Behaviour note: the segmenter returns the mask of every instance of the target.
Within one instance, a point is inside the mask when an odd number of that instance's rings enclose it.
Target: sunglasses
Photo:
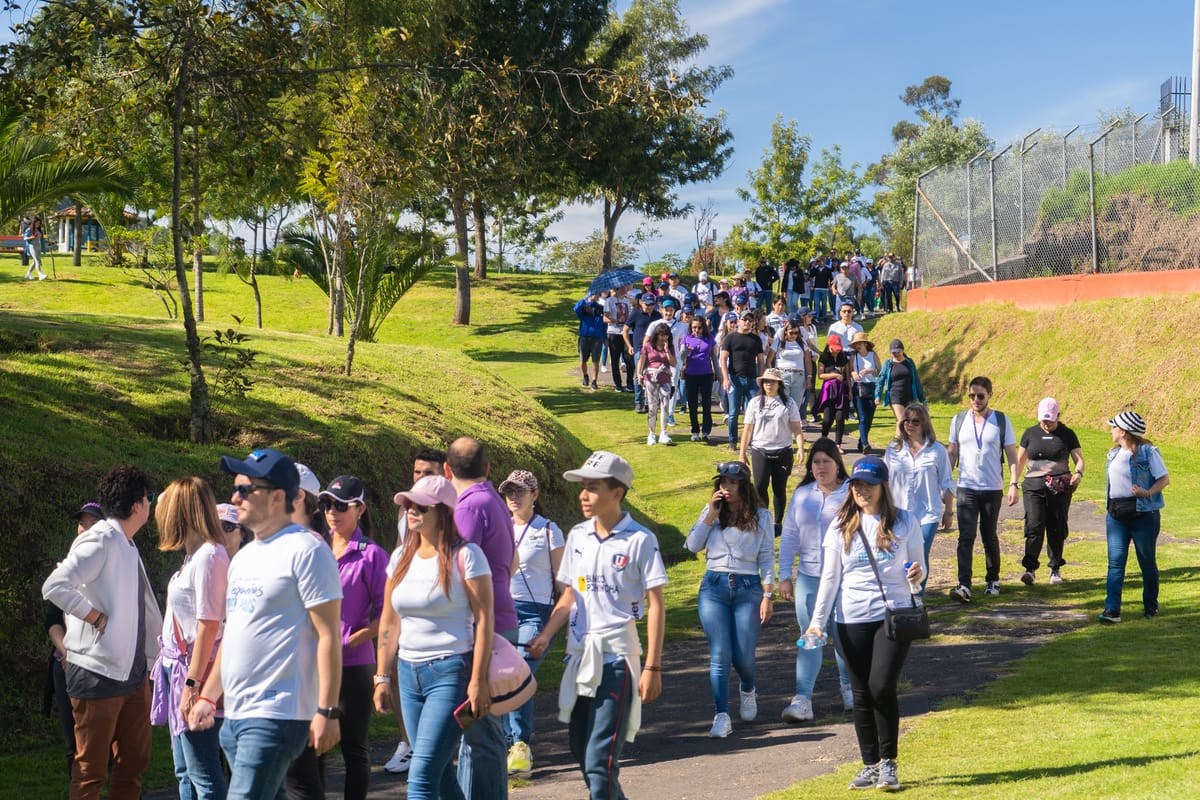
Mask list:
[[[353,506],[360,505],[356,500],[349,503],[338,500],[331,500],[326,498],[319,501],[319,506],[323,512],[327,512],[331,510],[341,513],[348,511]]]
[[[272,490],[275,486],[249,483],[247,484],[234,484],[232,490],[240,499],[244,500],[253,493],[260,490]]]
[[[972,400],[977,399],[986,399],[987,395],[984,393],[971,393],[967,396]]]
[[[745,465],[740,462],[722,462],[717,465],[717,474],[721,477],[736,478],[740,479],[748,476],[748,471]]]
[[[428,506],[412,503],[408,507],[408,511],[416,511],[421,514],[426,514],[431,510],[432,506]]]
[[[230,522],[226,521],[222,521],[221,524],[223,529],[225,533],[232,533],[240,529],[241,526],[237,523]]]

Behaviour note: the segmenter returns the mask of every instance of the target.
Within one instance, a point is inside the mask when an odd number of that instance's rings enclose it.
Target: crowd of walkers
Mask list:
[[[558,690],[559,717],[591,798],[620,798],[620,754],[662,689],[665,569],[656,537],[624,509],[635,473],[624,457],[600,450],[562,478],[579,485],[580,522],[566,531],[543,514],[536,475],[517,469],[494,487],[484,444],[465,437],[415,454],[410,489],[389,493],[396,508],[397,545],[390,555],[379,544],[382,524],[368,513],[368,486],[350,473],[322,485],[311,469],[273,448],[220,459],[232,482],[226,504],[201,477],[180,477],[159,492],[137,466],[115,466],[75,515],[78,536],[43,586],[73,798],[138,798],[149,757],[151,723],[168,727],[180,798],[324,798],[326,753],[342,748],[345,800],[365,799],[370,784],[369,723],[373,713],[395,713],[403,734],[384,769],[407,774],[409,798],[504,798],[510,777],[532,774],[536,741],[532,700],[501,715],[488,678],[496,640],[516,645],[534,675],[558,631],[565,629],[567,663]],[[857,321],[862,298],[846,294],[820,348],[813,309],[789,307],[804,294],[794,282],[773,298],[775,276],[739,276],[729,297],[704,276],[691,293],[669,275],[664,295],[646,291],[611,332],[626,291],[582,301],[576,313],[604,325],[608,342],[580,334],[583,383],[593,388],[609,344],[615,384],[648,413],[647,445],[668,444],[682,381],[695,443],[712,434],[712,389],[719,385],[733,457],[718,464],[684,545],[707,562],[696,600],[708,647],[714,714],[709,737],[731,736],[730,672],[737,673],[739,721],[759,718],[756,647],[778,597],[793,603],[797,634],[794,694],[779,700],[784,723],[813,720],[813,691],[827,644],[833,646],[844,708],[852,714],[863,765],[850,788],[898,789],[899,676],[912,643],[894,634],[892,611],[922,606],[936,532],[957,527],[957,571],[950,597],[971,604],[975,536],[984,540],[984,595],[1000,594],[999,510],[1024,496],[1025,544],[1020,581],[1035,584],[1045,550],[1051,586],[1062,583],[1069,502],[1086,469],[1082,448],[1051,397],[1036,405],[1037,423],[1017,437],[1009,417],[990,406],[994,386],[985,375],[970,379],[967,406],[952,418],[945,443],[938,441],[915,364],[896,339],[883,360]],[[1114,444],[1105,459],[1109,563],[1102,624],[1120,623],[1126,562],[1131,541],[1142,573],[1144,616],[1159,614],[1155,549],[1168,472],[1139,415],[1126,409],[1109,420]],[[161,550],[183,554],[161,610],[133,539],[154,514]],[[694,301],[706,287],[705,305],[739,307],[715,339]],[[841,439],[851,414],[857,416],[859,459],[847,466]],[[869,438],[879,403],[896,416],[880,449]],[[773,314],[749,309],[750,283]],[[805,428],[821,433],[807,445]]]

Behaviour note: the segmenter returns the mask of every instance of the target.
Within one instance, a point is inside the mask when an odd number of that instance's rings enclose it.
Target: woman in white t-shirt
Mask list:
[[[515,470],[497,487],[511,511],[518,564],[511,577],[510,589],[518,619],[518,642],[531,642],[544,628],[553,607],[555,580],[562,557],[565,540],[560,527],[540,514],[538,506],[539,489],[536,477],[526,470]],[[508,738],[509,750],[508,761],[509,773],[526,777],[532,770],[531,746],[533,734],[533,698],[523,706],[505,715],[502,722]],[[535,673],[543,658],[534,658],[526,650],[523,654],[531,672]]]
[[[494,611],[490,567],[480,547],[462,541],[454,524],[453,513],[457,497],[452,484],[441,476],[428,476],[416,482],[411,491],[396,493],[394,501],[406,509],[408,530],[395,571],[388,581],[378,639],[374,705],[381,713],[387,710],[393,676],[398,674],[403,716],[414,750],[409,771],[408,797],[417,800],[464,798],[452,762],[464,727],[489,713],[491,698],[487,678],[494,627]]]
[[[220,710],[214,725],[206,730],[188,731],[185,720],[208,674],[223,631],[229,558],[224,544],[225,535],[218,516],[216,498],[207,482],[195,476],[176,480],[164,490],[154,511],[162,551],[185,551],[184,563],[169,581],[166,610],[161,637],[162,649],[154,669],[154,706],[163,712],[170,731],[172,750],[180,797],[189,800],[224,800],[228,787],[220,758],[219,734],[222,722]]]
[[[757,700],[755,676],[755,652],[762,627],[772,616],[774,575],[774,538],[769,511],[759,507],[758,497],[745,464],[738,462],[718,463],[712,496],[684,541],[686,548],[695,553],[705,550],[707,567],[699,589],[698,603],[700,620],[708,641],[710,653],[710,677],[716,711],[709,737],[723,739],[733,731],[729,712],[729,671],[731,664],[740,678],[740,719],[749,723],[757,717]]]
[[[815,610],[807,634],[824,637],[823,627],[831,609],[835,611],[836,632],[850,676],[854,695],[854,724],[864,766],[849,787],[855,789],[877,787],[886,790],[899,789],[896,767],[899,728],[898,679],[911,643],[889,640],[885,627],[886,607],[911,607],[915,601],[910,593],[925,573],[922,536],[915,517],[893,504],[888,483],[889,472],[884,460],[876,456],[866,456],[856,462],[851,473],[849,494],[825,535],[823,545],[824,560]],[[878,566],[878,577],[871,558]]]
[[[739,460],[752,466],[755,490],[763,499],[767,498],[768,485],[771,490],[775,522],[775,536],[781,532],[785,506],[787,499],[787,481],[795,461],[793,442],[803,458],[803,422],[795,403],[783,390],[783,375],[778,369],[768,368],[756,379],[761,393],[747,401],[745,423],[739,450]]]

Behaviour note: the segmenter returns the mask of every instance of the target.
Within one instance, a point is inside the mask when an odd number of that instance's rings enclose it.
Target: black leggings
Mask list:
[[[776,537],[780,534],[787,498],[787,482],[794,464],[794,453],[791,447],[773,451],[767,451],[750,446],[750,459],[755,490],[765,503],[768,499],[767,490],[769,482],[773,498],[769,504],[773,507]]]
[[[1024,532],[1025,538],[1025,552],[1021,565],[1028,571],[1036,571],[1039,566],[1039,558],[1044,540],[1048,553],[1048,565],[1051,570],[1057,570],[1065,564],[1063,556],[1064,543],[1068,534],[1068,515],[1072,496],[1067,492],[1056,494],[1043,487],[1035,489],[1026,489],[1022,492],[1025,514]]]
[[[344,800],[366,800],[370,774],[370,756],[368,744],[369,723],[373,712],[373,684],[374,664],[343,667],[339,703],[342,712],[339,724],[341,738],[340,745],[345,765],[345,780],[343,794]],[[290,765],[286,780],[288,800],[325,800],[326,756],[318,757],[309,745]]]
[[[685,395],[689,413],[692,433],[707,435],[712,431],[711,394],[714,377],[711,373],[706,375],[684,375]]]
[[[634,360],[633,355],[627,352],[623,336],[619,334],[610,334],[607,338],[610,357],[610,366],[615,387],[620,390],[623,386],[633,387],[635,382],[634,375]],[[621,368],[622,363],[625,368],[625,384],[622,383]]]
[[[844,407],[835,408],[827,403],[822,410],[822,437],[827,437],[836,420],[836,429],[835,442],[840,448],[844,436],[845,426],[848,414],[848,408]]]
[[[853,719],[863,764],[877,764],[881,758],[896,759],[899,730],[898,680],[911,643],[896,643],[887,637],[884,620],[864,623],[838,623],[835,629],[852,685],[854,698]]]

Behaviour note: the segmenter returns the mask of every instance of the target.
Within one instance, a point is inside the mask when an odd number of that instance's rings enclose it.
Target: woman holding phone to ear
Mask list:
[[[487,714],[492,701],[487,679],[493,635],[494,611],[490,567],[480,547],[462,541],[453,520],[457,492],[446,478],[429,475],[416,482],[411,491],[397,493],[393,501],[406,509],[408,531],[394,572],[387,584],[378,641],[374,699],[377,711],[387,712],[391,684],[398,674],[402,713],[413,745],[407,796],[412,800],[462,800],[465,796],[457,781],[453,761],[462,732],[455,712],[477,719]]]

